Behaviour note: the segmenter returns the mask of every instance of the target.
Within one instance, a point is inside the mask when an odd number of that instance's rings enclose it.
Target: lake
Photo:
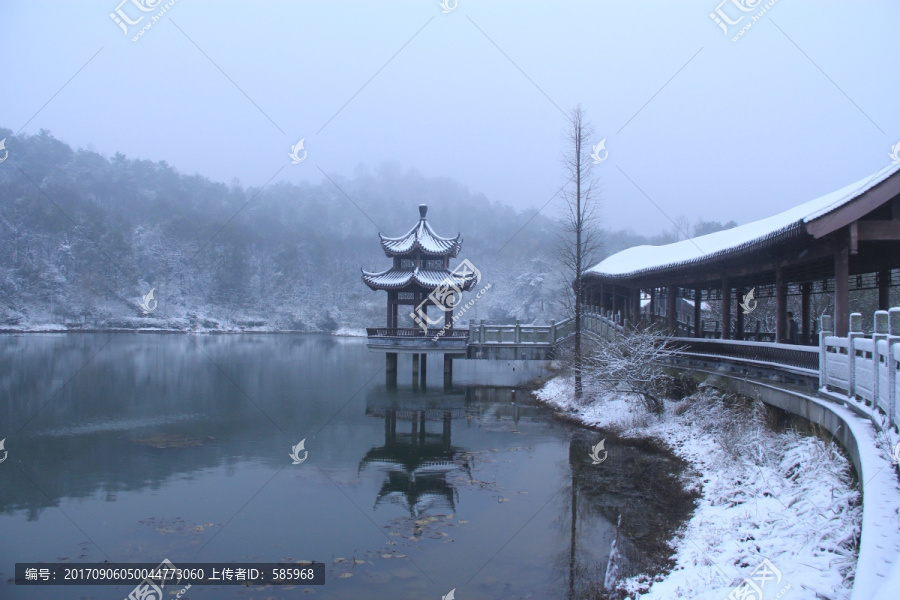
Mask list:
[[[12,599],[125,599],[133,586],[19,587],[12,582],[15,562],[229,562],[325,562],[326,586],[194,586],[182,597],[226,599],[310,598],[388,600],[439,598],[455,589],[455,599],[580,599],[604,573],[619,514],[623,573],[656,572],[666,565],[667,541],[691,513],[692,500],[679,483],[685,464],[647,441],[625,440],[565,423],[531,400],[528,391],[511,387],[542,371],[520,365],[514,375],[506,362],[455,361],[453,387],[444,387],[440,356],[430,358],[426,386],[412,385],[409,358],[400,358],[398,386],[386,386],[383,354],[367,351],[365,340],[321,335],[41,334],[0,336],[0,439],[6,438],[7,460],[0,464],[0,597]],[[596,466],[588,456],[591,446],[606,438],[607,460]]]

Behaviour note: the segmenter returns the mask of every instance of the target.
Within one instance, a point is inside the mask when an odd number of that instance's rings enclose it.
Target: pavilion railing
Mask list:
[[[421,328],[416,327],[412,328],[398,328],[377,327],[373,328],[367,328],[367,337],[374,337],[411,338],[432,338],[436,336],[445,339],[468,339],[470,330],[453,328],[445,330],[442,328],[430,328],[426,331]]]
[[[874,316],[875,330],[870,338],[861,331],[861,314],[853,313],[850,317],[850,334],[846,337],[833,336],[832,318],[823,316],[820,336],[820,362],[819,385],[826,390],[842,392],[860,408],[874,417],[882,418],[896,433],[900,417],[900,337],[900,306],[886,311],[877,311]]]

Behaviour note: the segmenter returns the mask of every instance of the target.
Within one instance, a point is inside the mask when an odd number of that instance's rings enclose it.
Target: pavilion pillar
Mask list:
[[[834,258],[835,288],[835,335],[839,337],[847,337],[849,330],[849,249],[847,239],[840,239],[836,246]]]
[[[423,387],[426,382],[427,368],[427,353],[421,353],[420,360],[420,374],[421,382],[423,385]]]
[[[721,301],[721,310],[722,326],[721,339],[729,339],[731,336],[731,287],[728,278],[722,278]]]
[[[877,272],[878,296],[878,310],[890,310],[890,287],[891,269],[882,269]]]
[[[788,335],[787,326],[787,287],[784,280],[783,267],[776,267],[775,276],[776,317],[776,326],[775,343],[786,341]]]
[[[602,315],[604,311],[604,285],[601,283],[599,287],[599,297],[597,301],[598,302],[597,309]]]
[[[667,289],[667,295],[666,299],[667,307],[667,319],[668,331],[670,335],[676,335],[677,331],[676,290],[675,286],[670,285]]]
[[[396,327],[396,293],[389,292],[387,299],[387,304],[386,327],[390,329]]]
[[[742,301],[744,287],[739,286],[734,289],[735,295],[735,300],[738,307],[735,317],[735,332],[734,339],[739,340],[744,340],[744,312],[739,306]]]
[[[419,353],[413,353],[412,356],[412,374],[414,382],[416,382],[419,375]]]
[[[811,342],[810,338],[811,330],[810,305],[811,295],[811,283],[807,282],[800,285],[801,295],[801,338],[800,343],[803,345],[809,345]]]
[[[700,288],[696,288],[694,291],[694,337],[698,338],[702,336],[701,318],[702,292]]]
[[[650,290],[650,305],[649,303],[650,311],[650,322],[652,325],[655,321],[656,313],[656,304],[657,300],[656,295],[656,288],[652,287]]]

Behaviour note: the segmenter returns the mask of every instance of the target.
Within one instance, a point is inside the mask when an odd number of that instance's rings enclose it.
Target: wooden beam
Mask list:
[[[721,307],[720,311],[722,316],[722,331],[721,335],[722,339],[729,339],[731,332],[731,288],[729,280],[727,278],[723,278],[721,283],[722,287],[721,296]]]
[[[784,280],[783,271],[782,267],[776,270],[776,281],[775,285],[776,299],[776,325],[775,342],[783,342],[787,337],[787,319],[786,315],[787,309],[787,284]]]
[[[856,223],[858,232],[858,240],[863,241],[896,241],[900,240],[900,221],[860,221]]]
[[[801,293],[801,338],[800,343],[806,345],[810,345],[811,323],[810,307],[811,291],[811,283],[804,283],[800,285]]]
[[[849,330],[849,245],[846,239],[839,243],[835,253],[834,261],[835,291],[835,335],[841,337],[847,337]]]
[[[828,234],[836,231],[859,219],[900,194],[900,172],[897,172],[841,207],[811,221],[806,224],[806,231],[816,238],[820,238]]]
[[[701,337],[701,319],[702,291],[699,287],[694,290],[694,337]]]
[[[668,331],[670,335],[676,335],[677,319],[677,289],[674,285],[667,288],[667,307],[666,307]]]
[[[878,296],[878,310],[889,310],[890,306],[890,281],[891,273],[890,269],[884,269],[877,272]]]

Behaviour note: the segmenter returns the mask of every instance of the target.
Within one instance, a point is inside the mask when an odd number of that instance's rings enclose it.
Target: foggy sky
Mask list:
[[[120,0],[77,2],[4,2],[0,2],[2,40],[0,126],[31,134],[44,128],[73,146],[166,162],[184,172],[257,186],[270,181],[322,181],[323,174],[351,176],[359,169],[376,170],[386,160],[430,176],[451,177],[489,198],[522,208],[544,206],[563,183],[564,114],[580,101],[595,128],[594,144],[605,138],[609,158],[595,169],[602,183],[602,219],[607,226],[651,233],[673,228],[668,218],[753,221],[855,182],[890,162],[890,147],[900,141],[899,81],[895,65],[900,3],[887,1],[843,2],[779,0],[735,43],[730,38],[768,3],[761,2],[750,12],[739,11],[734,1],[627,2],[623,0],[556,2],[458,0],[457,8],[444,15],[438,0],[407,2],[204,2],[179,0],[134,43],[131,39],[167,2],[144,14],[129,0],[120,9],[131,18],[146,17],[126,35],[109,16]],[[709,16],[719,6],[730,19],[745,18],[726,35]],[[291,165],[289,148],[304,137],[307,160]],[[557,199],[544,209],[552,216]]]

